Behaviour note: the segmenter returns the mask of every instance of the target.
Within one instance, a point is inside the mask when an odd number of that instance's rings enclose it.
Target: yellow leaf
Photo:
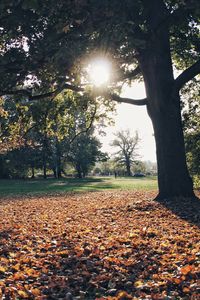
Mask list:
[[[6,268],[2,266],[0,266],[0,273],[5,273],[6,272]]]
[[[18,295],[24,299],[28,299],[29,297],[29,296],[25,291],[19,290],[18,293]]]
[[[9,252],[9,256],[12,258],[13,258],[17,255],[15,253],[11,252]]]
[[[36,296],[40,296],[40,294],[41,294],[39,289],[35,288],[34,288],[30,290],[32,291],[31,292],[36,298]]]
[[[38,273],[35,269],[27,268],[25,271],[25,272],[28,276],[35,277],[39,274]]]
[[[119,300],[127,299],[127,300],[131,299],[129,300],[133,299],[133,297],[125,291],[122,291],[118,293],[117,298]]]
[[[142,287],[144,284],[142,281],[136,281],[134,284],[135,287],[138,288]]]

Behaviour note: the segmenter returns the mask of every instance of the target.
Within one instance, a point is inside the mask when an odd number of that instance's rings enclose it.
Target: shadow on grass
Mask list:
[[[44,179],[12,180],[0,180],[0,197],[10,197],[14,196],[16,197],[26,195],[34,195],[38,196],[41,195],[62,194],[70,192],[84,192],[110,190],[114,190],[118,189],[123,190],[153,190],[157,189],[157,180],[152,178],[140,179],[140,180],[133,178],[120,178],[115,179],[114,177],[92,177],[83,179],[73,178],[65,178],[59,179],[49,178],[45,180]]]
[[[0,180],[0,197],[17,197],[25,195],[29,196],[32,195],[34,196],[45,195],[62,194],[72,192],[74,193],[99,191],[108,190],[114,190],[118,189],[123,190],[139,190],[137,189],[151,190],[156,188],[156,180],[152,180],[151,178],[138,180],[134,178],[119,178],[115,179],[112,177],[104,177],[100,178],[92,177],[80,179],[76,178],[65,178],[59,179],[49,178],[45,180],[44,179],[10,180]]]
[[[4,197],[5,196],[30,195],[49,194],[71,192],[91,191],[103,189],[113,189],[114,185],[108,181],[109,182],[105,182],[105,179],[101,178],[85,178],[81,179],[71,178],[58,179],[60,180],[50,178],[46,180],[37,179],[31,180],[33,179],[25,180],[0,180],[0,196]]]

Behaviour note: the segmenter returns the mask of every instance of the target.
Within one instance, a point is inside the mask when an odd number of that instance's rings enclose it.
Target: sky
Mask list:
[[[114,133],[119,130],[124,130],[129,129],[132,134],[137,130],[141,140],[139,146],[139,154],[142,161],[148,161],[156,162],[156,155],[155,144],[152,125],[145,106],[137,106],[129,104],[121,103],[123,104],[117,104],[117,109],[115,117],[114,115],[115,126],[110,126],[105,129],[106,135],[105,137],[101,137],[100,140],[102,143],[102,151],[113,153],[117,150],[109,145],[114,138],[113,132]],[[136,83],[130,87],[128,86],[124,86],[121,96],[124,97],[137,99],[141,99],[145,97],[145,92],[143,83]]]

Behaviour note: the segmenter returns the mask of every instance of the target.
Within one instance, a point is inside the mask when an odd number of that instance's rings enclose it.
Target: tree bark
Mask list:
[[[82,179],[80,178],[82,178],[82,174],[81,167],[79,163],[76,164],[76,169],[78,176],[78,178]]]
[[[53,168],[53,170],[54,178],[57,179],[57,175],[56,168]]]
[[[129,178],[131,175],[131,169],[130,162],[127,158],[126,160],[126,163],[127,175]]]
[[[156,150],[158,165],[158,177],[159,193],[158,198],[166,198],[179,196],[190,197],[194,197],[193,189],[193,185],[187,169],[185,153],[183,132],[182,129],[180,109],[177,106],[179,105],[174,106],[168,105],[164,111],[155,112],[151,114],[151,117],[154,129],[156,145]]]
[[[46,154],[44,151],[43,156],[43,178],[46,179],[47,177],[47,172],[46,159]]]
[[[47,145],[46,138],[45,136],[43,143],[43,147],[42,151],[43,151],[42,155],[43,169],[43,178],[46,179],[47,177],[47,155],[46,153],[47,149]]]
[[[32,164],[31,167],[31,174],[32,172],[31,178],[34,179],[35,177],[35,171],[34,164]]]
[[[194,197],[192,180],[190,178],[186,163],[184,140],[181,117],[180,103],[180,99],[179,95],[172,95],[173,80],[169,85],[169,70],[163,67],[158,70],[152,61],[144,69],[144,73],[147,81],[145,82],[148,96],[148,107],[147,105],[148,112],[153,124],[156,146],[156,150],[158,166],[158,179],[159,193],[158,198],[165,198],[181,196],[188,197]]]
[[[57,177],[58,179],[62,177],[61,170],[61,153],[60,148],[58,143],[57,145]]]
[[[169,34],[167,28],[159,29],[159,25],[165,16],[165,9],[163,5],[163,1],[151,0],[153,1],[146,1],[146,11],[148,15],[148,25],[152,35],[145,50],[139,52],[139,60],[144,79],[148,103],[147,108],[148,112],[153,124],[156,144],[156,150],[158,166],[158,179],[159,193],[158,198],[167,198],[180,196],[189,197],[194,197],[192,180],[190,178],[186,163],[184,140],[181,117],[180,100],[179,94],[174,95],[173,90],[175,80],[173,76],[172,64],[170,51]],[[156,15],[154,9],[156,6]]]

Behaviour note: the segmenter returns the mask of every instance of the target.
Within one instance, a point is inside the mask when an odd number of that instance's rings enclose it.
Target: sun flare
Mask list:
[[[90,63],[90,64],[88,67],[88,73],[90,81],[96,86],[98,87],[103,85],[109,82],[110,77],[111,67],[109,61],[108,61],[104,59],[97,59]]]

